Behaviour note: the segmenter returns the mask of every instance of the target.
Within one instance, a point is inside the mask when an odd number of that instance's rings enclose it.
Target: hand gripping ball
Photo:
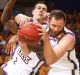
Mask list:
[[[34,43],[38,43],[40,41],[41,37],[39,34],[39,31],[36,29],[40,28],[35,24],[31,22],[27,23],[26,23],[23,25],[22,26],[19,30],[18,32],[19,40],[23,41],[27,41],[26,42],[31,44]]]

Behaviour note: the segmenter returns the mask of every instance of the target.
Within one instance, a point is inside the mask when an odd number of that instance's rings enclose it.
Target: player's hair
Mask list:
[[[55,19],[64,19],[65,23],[66,21],[66,14],[61,10],[52,10],[49,16],[49,20],[51,20],[53,16]]]
[[[43,1],[41,1],[37,2],[34,6],[33,9],[35,9],[38,4],[44,4],[47,8],[47,4]]]

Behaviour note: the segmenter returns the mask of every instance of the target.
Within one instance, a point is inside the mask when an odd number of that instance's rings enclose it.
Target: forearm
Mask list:
[[[28,22],[30,19],[30,17],[22,14],[17,14],[19,15],[15,16],[15,21],[18,22],[16,23],[20,25],[21,23],[20,24],[21,20],[23,22]]]
[[[14,5],[16,1],[17,0],[9,0],[5,7],[3,12],[1,18],[2,23],[4,24],[11,19],[11,13]]]
[[[52,47],[51,46],[48,34],[47,34],[45,38],[44,39],[44,56],[46,61],[48,65],[50,65],[56,62],[57,60],[56,54],[55,53]]]
[[[5,23],[5,24],[8,28],[13,34],[17,34],[18,28],[17,24],[14,20],[10,20]]]

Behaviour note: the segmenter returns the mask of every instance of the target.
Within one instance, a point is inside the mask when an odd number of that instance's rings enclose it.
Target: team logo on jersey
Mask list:
[[[25,63],[28,64],[28,62],[32,59],[28,56],[24,56],[22,52],[20,51],[22,50],[18,51],[18,54]]]

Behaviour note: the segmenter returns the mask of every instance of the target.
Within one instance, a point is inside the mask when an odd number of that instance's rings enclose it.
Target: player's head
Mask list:
[[[66,21],[66,15],[63,11],[59,10],[52,10],[49,16],[49,25],[50,29],[53,34],[53,35],[57,35],[63,31]]]
[[[45,13],[47,13],[47,6],[44,1],[39,1],[41,2],[36,3],[32,12],[34,18],[35,17],[37,19],[42,19]]]

